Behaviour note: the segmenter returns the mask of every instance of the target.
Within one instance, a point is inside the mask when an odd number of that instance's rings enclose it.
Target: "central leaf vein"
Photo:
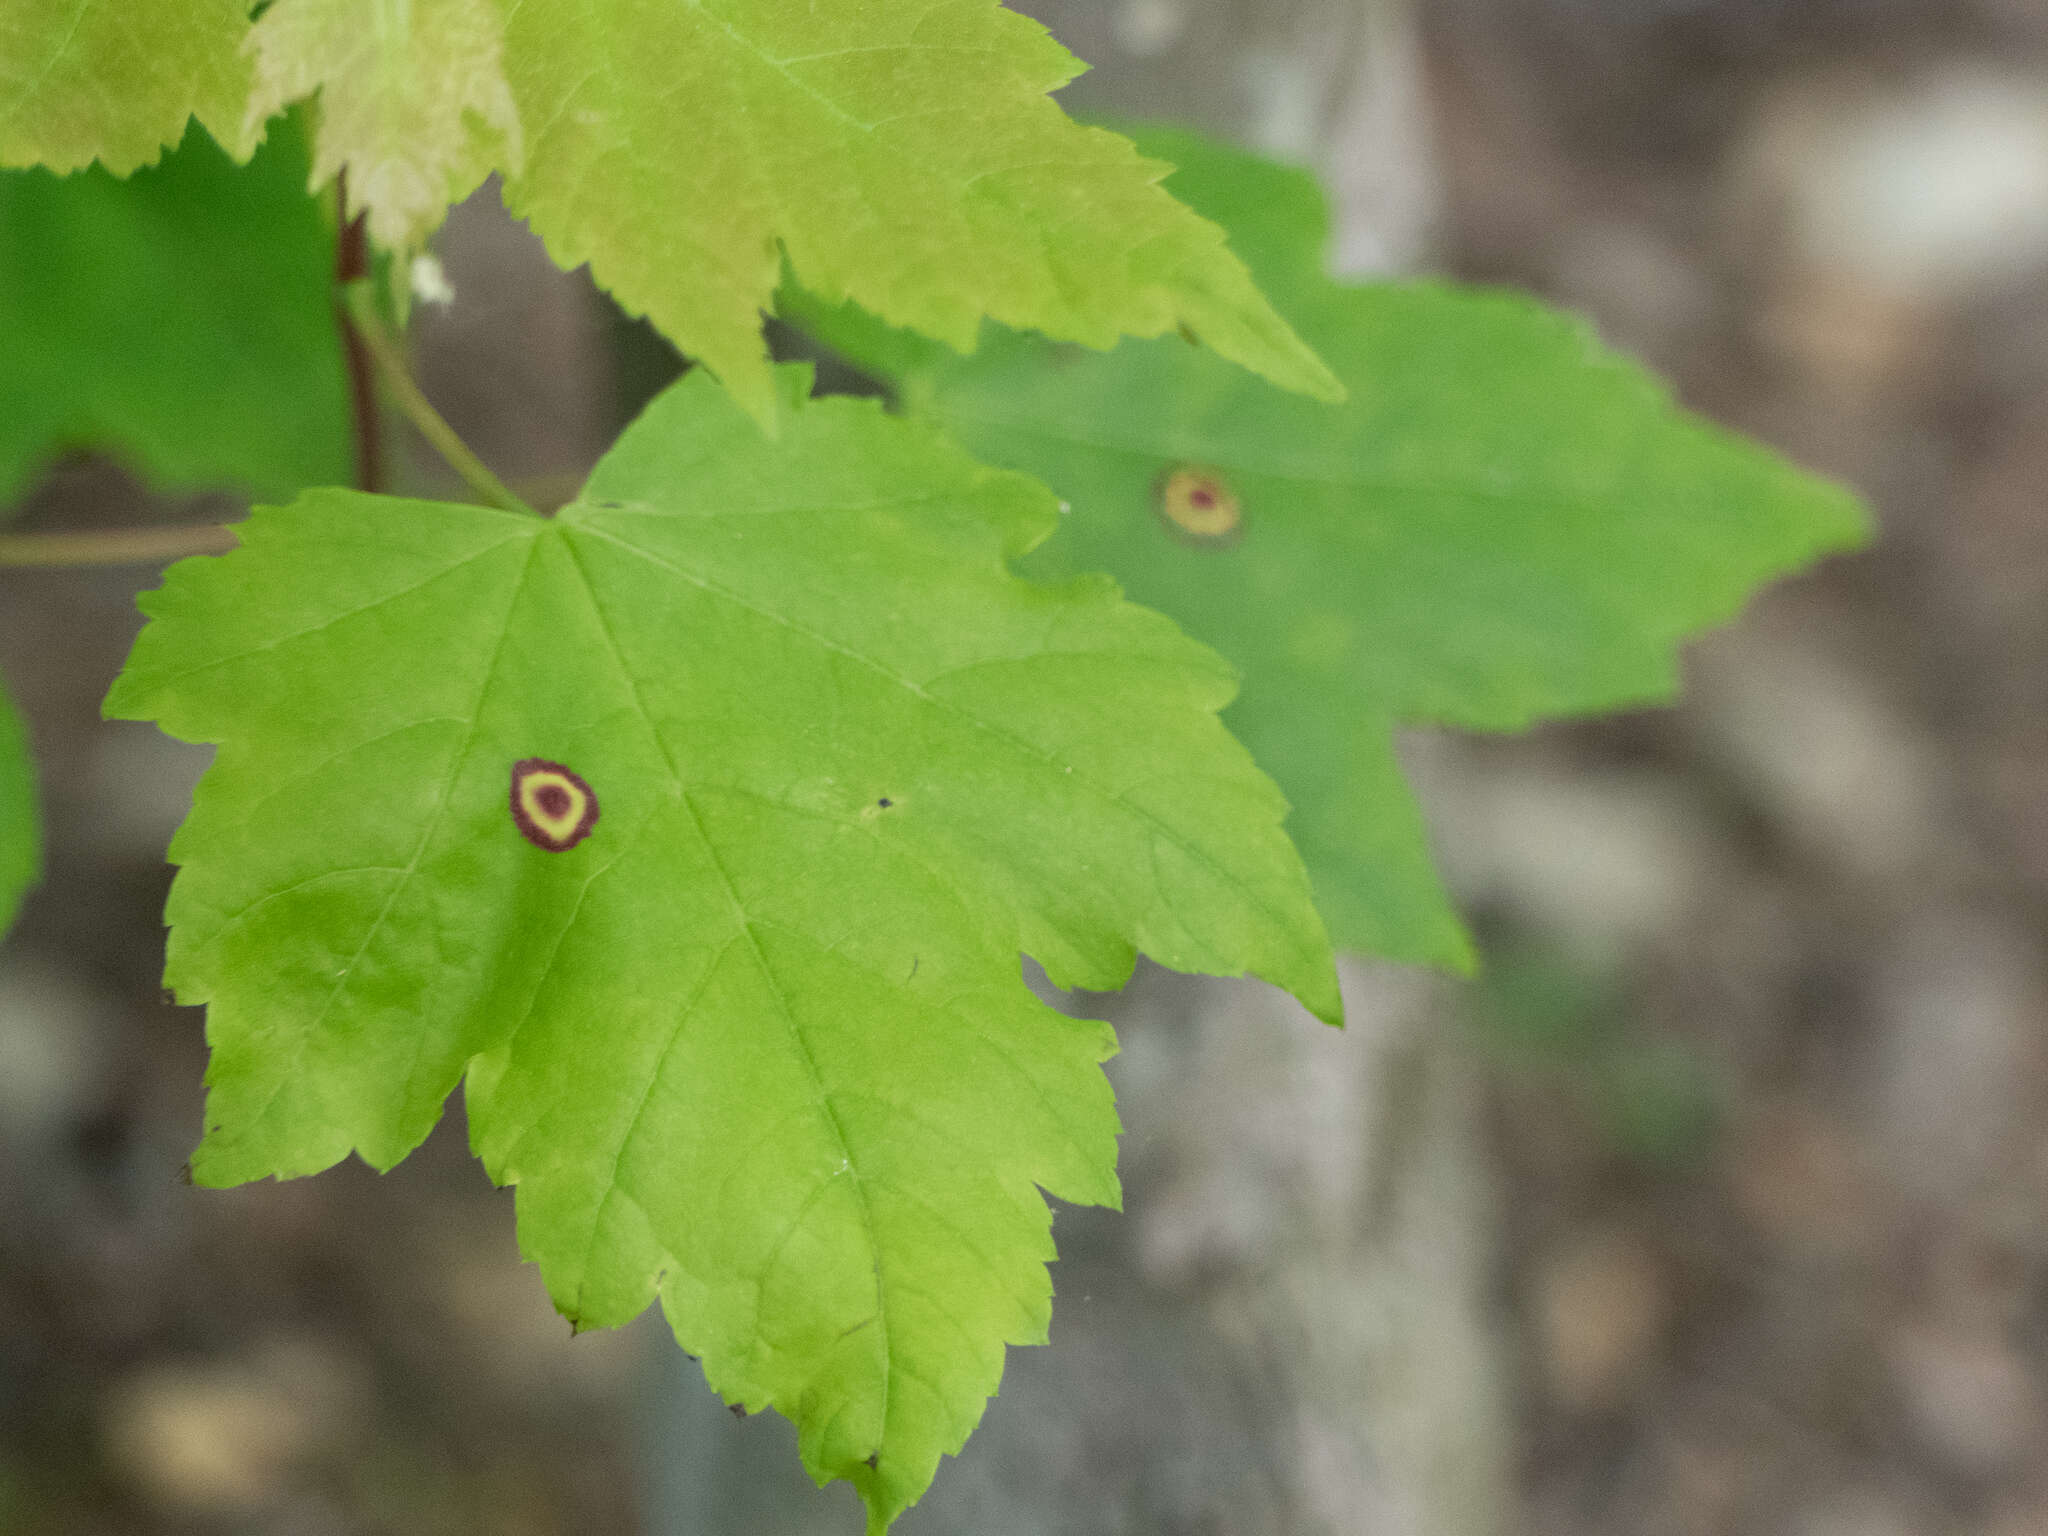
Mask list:
[[[877,1313],[882,1331],[878,1421],[887,1430],[890,1373],[895,1363],[889,1340],[886,1294],[882,1276],[881,1253],[868,1196],[844,1127],[832,1103],[816,1059],[761,944],[751,916],[706,827],[670,745],[646,707],[639,682],[573,537],[564,537],[563,544],[634,709],[666,765],[679,802],[725,892],[740,932],[744,933],[763,980],[787,1028],[797,1056],[809,1077],[815,1099],[848,1168],[874,1271]]]

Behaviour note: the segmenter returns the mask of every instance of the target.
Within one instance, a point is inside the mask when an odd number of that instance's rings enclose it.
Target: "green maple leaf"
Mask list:
[[[597,280],[716,372],[757,417],[770,419],[771,389],[759,325],[786,260],[815,291],[854,298],[894,322],[967,349],[983,316],[1102,348],[1121,336],[1189,330],[1218,352],[1289,387],[1331,398],[1336,382],[1264,301],[1218,231],[1155,185],[1161,170],[1112,133],[1073,124],[1047,96],[1082,67],[1036,23],[989,0],[877,0],[826,6],[801,0],[523,0],[511,9],[504,62],[527,134],[528,167],[507,193],[565,267],[588,261]]]
[[[4,690],[0,690],[0,934],[11,926],[24,893],[39,879],[41,870],[41,839],[34,767],[22,721]]]
[[[1172,190],[1225,226],[1282,312],[1330,361],[1350,391],[1341,407],[1285,397],[1175,342],[1132,343],[1098,358],[1007,335],[960,360],[847,309],[791,294],[789,306],[829,341],[896,381],[906,410],[944,425],[983,459],[1040,475],[1075,508],[1030,570],[1104,569],[1240,665],[1245,686],[1226,718],[1295,806],[1290,828],[1314,876],[1319,906],[1339,947],[1466,968],[1471,945],[1434,872],[1422,819],[1393,756],[1395,727],[1420,722],[1505,732],[1546,717],[1667,700],[1676,691],[1679,642],[1734,613],[1763,581],[1865,537],[1865,519],[1853,496],[1675,408],[1654,378],[1600,346],[1582,323],[1522,297],[1431,282],[1344,284],[1324,275],[1325,209],[1310,176],[1177,133],[1147,135],[1145,148],[1179,165]]]
[[[1098,1065],[1114,1048],[1108,1028],[1042,1007],[1021,984],[1020,950],[1064,986],[1116,987],[1139,949],[1178,969],[1265,975],[1334,1019],[1335,973],[1275,791],[1215,717],[1233,689],[1226,665],[1099,577],[1034,587],[1005,569],[1057,522],[1052,497],[1024,477],[983,469],[930,429],[889,419],[871,402],[802,403],[808,373],[784,368],[777,444],[702,374],[661,396],[556,519],[326,490],[250,518],[237,553],[173,567],[107,709],[219,748],[176,840],[167,982],[210,1013],[209,1128],[192,1170],[207,1185],[317,1171],[351,1151],[388,1168],[424,1137],[465,1068],[472,1139],[495,1179],[519,1184],[520,1236],[560,1308],[580,1325],[621,1324],[659,1294],[680,1340],[727,1399],[791,1416],[813,1475],[854,1481],[878,1530],[916,1498],[977,1419],[1009,1343],[1044,1339],[1050,1219],[1033,1185],[1078,1202],[1115,1203],[1114,1110]],[[541,772],[571,829],[582,781],[598,804],[590,834],[556,852],[507,803],[520,772]]]
[[[368,211],[370,233],[380,244],[401,249],[417,246],[440,224],[448,206],[468,195],[495,167],[516,173],[523,159],[519,113],[501,69],[504,19],[500,0],[313,0],[277,0],[252,27],[248,41],[258,72],[242,130],[248,143],[261,136],[263,121],[290,103],[318,93],[321,106],[312,179],[323,186],[345,165],[350,170],[350,202]]]
[[[61,178],[40,170],[0,173],[0,399],[0,505],[15,497],[50,454],[73,445],[104,448],[159,484],[180,489],[231,486],[273,496],[349,476],[350,454],[347,386],[332,309],[332,235],[319,207],[304,194],[307,159],[296,126],[285,121],[247,168],[238,168],[197,128],[160,164],[122,181],[97,168]]]
[[[0,166],[44,165],[63,173],[97,162],[119,176],[149,163],[182,138],[193,114],[225,143],[233,141],[249,86],[249,68],[239,51],[248,23],[248,0],[0,0]]]
[[[411,0],[276,0],[245,36],[256,75],[236,141],[246,148],[278,107],[316,95],[321,109],[313,183],[322,185],[343,167],[380,243],[413,246],[493,168],[507,175],[507,197],[565,267],[588,262],[599,282],[719,375],[759,420],[773,421],[773,388],[759,325],[787,262],[816,291],[857,299],[894,322],[968,349],[984,316],[1103,348],[1122,336],[1183,332],[1287,387],[1334,399],[1338,383],[1265,301],[1220,232],[1156,185],[1162,170],[1117,135],[1072,123],[1049,98],[1082,67],[1036,23],[989,0],[881,0],[827,8],[796,0]]]

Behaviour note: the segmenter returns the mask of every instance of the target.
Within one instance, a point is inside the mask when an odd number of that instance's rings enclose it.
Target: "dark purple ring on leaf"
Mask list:
[[[526,758],[513,764],[509,802],[512,818],[521,835],[544,851],[565,851],[589,836],[599,818],[599,804],[594,791],[581,776],[560,763],[538,758]]]

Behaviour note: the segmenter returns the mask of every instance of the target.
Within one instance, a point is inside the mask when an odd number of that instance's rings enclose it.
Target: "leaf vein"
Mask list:
[[[895,1362],[888,1341],[887,1305],[873,1216],[845,1129],[832,1105],[815,1058],[766,957],[753,922],[695,804],[669,744],[645,706],[638,683],[573,537],[564,540],[574,569],[637,713],[666,763],[679,800],[688,815],[709,862],[721,880],[741,931],[745,934],[763,978],[813,1084],[815,1099],[837,1142],[853,1178],[874,1269],[878,1313],[883,1336],[880,1420],[886,1427],[890,1371]]]

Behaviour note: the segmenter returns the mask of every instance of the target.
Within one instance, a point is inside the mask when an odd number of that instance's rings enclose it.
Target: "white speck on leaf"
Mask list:
[[[447,306],[455,300],[455,293],[438,258],[430,253],[423,252],[414,256],[409,267],[409,277],[412,294],[419,303],[437,306]]]

